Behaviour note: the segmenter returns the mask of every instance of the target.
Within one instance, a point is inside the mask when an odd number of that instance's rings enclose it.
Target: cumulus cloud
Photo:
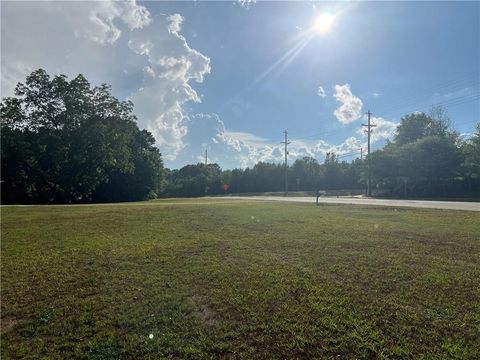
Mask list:
[[[343,104],[333,112],[338,121],[344,124],[348,124],[357,120],[361,117],[363,104],[361,100],[357,97],[352,94],[351,89],[349,84],[343,85],[335,85],[335,91],[334,98]]]
[[[237,4],[246,9],[249,9],[252,5],[256,3],[256,0],[237,0]]]
[[[385,119],[381,117],[371,117],[371,124],[376,125],[376,126],[372,128],[371,137],[371,142],[373,143],[384,140],[392,138],[396,131],[398,123],[391,121]],[[358,134],[364,137],[368,136],[367,135],[362,127],[357,130]],[[364,120],[366,121],[368,117],[364,116]]]
[[[92,83],[106,82],[115,85],[119,73],[124,71],[127,63],[132,67],[143,67],[133,59],[129,58],[122,40],[131,32],[148,26],[152,21],[150,14],[146,8],[133,1],[43,2],[2,2],[1,21],[2,40],[1,45],[1,88],[2,96],[11,96],[17,82],[25,80],[26,75],[37,68],[43,68],[52,74],[62,73],[68,76],[75,76],[82,72]],[[113,61],[120,58],[125,61]]]
[[[58,10],[66,14],[69,19],[75,26],[75,32],[76,36],[84,36],[100,44],[113,44],[120,38],[121,34],[119,27],[115,25],[114,21],[118,19],[128,26],[130,30],[142,28],[150,24],[152,20],[148,11],[144,6],[137,5],[135,0],[128,1],[101,1],[89,3],[80,3],[73,5],[61,2],[57,3],[60,8]],[[88,21],[83,20],[88,18]]]
[[[244,167],[253,165],[259,161],[280,161],[283,154],[279,145],[268,140],[250,133],[242,132],[235,132],[227,131],[223,122],[217,114],[196,114],[185,117],[181,124],[185,129],[184,142],[185,146],[180,149],[175,159],[170,162],[173,166],[183,166],[184,164],[198,161],[199,155],[203,154],[205,147],[208,149],[210,161],[218,163],[223,167],[230,168],[241,166]]]
[[[202,101],[200,97],[190,84],[191,81],[202,82],[206,74],[210,73],[210,59],[194,49],[190,48],[184,36],[180,34],[183,17],[178,14],[167,16],[159,16],[148,29],[137,31],[132,35],[128,43],[129,48],[135,53],[146,58],[148,65],[144,69],[145,76],[143,89],[134,92],[130,97],[135,105],[135,111],[138,117],[140,125],[153,133],[167,160],[174,160],[180,151],[186,144],[183,139],[187,132],[189,123],[183,121],[186,116],[183,106],[187,101],[198,102]]]
[[[317,93],[318,96],[322,98],[325,98],[327,96],[325,91],[322,86],[319,86]]]
[[[136,29],[142,28],[150,24],[152,21],[150,14],[147,9],[143,6],[137,5],[135,0],[130,0],[128,1],[120,2],[116,2],[116,6],[120,6],[121,10],[121,17],[124,22],[128,25],[131,30]]]
[[[185,146],[180,149],[175,159],[169,161],[167,166],[179,167],[189,163],[195,163],[202,160],[203,154],[207,146],[210,161],[215,162],[226,168],[254,166],[258,161],[279,163],[284,161],[284,147],[279,143],[279,139],[268,139],[246,132],[240,132],[228,131],[223,122],[217,114],[196,114],[184,118],[181,122],[186,131],[184,137]],[[359,151],[360,147],[365,146],[363,141],[354,137],[350,137],[340,144],[331,144],[325,140],[308,141],[292,139],[289,148],[289,164],[293,163],[297,159],[307,156],[322,160],[329,151],[341,155]]]

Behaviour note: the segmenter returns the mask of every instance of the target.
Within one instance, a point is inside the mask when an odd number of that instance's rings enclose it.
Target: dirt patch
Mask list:
[[[191,317],[200,321],[205,325],[209,327],[217,327],[222,323],[217,313],[208,305],[206,297],[198,295],[194,295],[188,299],[188,303],[191,309],[190,314]]]
[[[11,330],[17,325],[18,321],[17,319],[12,316],[7,316],[9,317],[2,318],[1,321],[1,333],[5,333]]]

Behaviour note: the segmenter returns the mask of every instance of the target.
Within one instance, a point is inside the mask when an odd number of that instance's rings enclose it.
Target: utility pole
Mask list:
[[[208,156],[207,149],[205,149],[205,167],[207,167],[208,161]]]
[[[285,137],[285,141],[280,143],[284,144],[285,160],[285,165],[284,163],[285,169],[285,196],[288,196],[288,160],[287,162],[288,151],[287,147],[290,143],[288,140],[288,134],[287,130],[284,131]]]
[[[363,161],[363,147],[360,148],[361,158],[362,163]],[[363,188],[362,190],[362,195],[363,193]]]
[[[368,142],[367,157],[367,171],[368,175],[367,192],[368,196],[371,196],[371,183],[370,162],[370,148],[371,128],[377,126],[371,124],[371,113],[369,109],[366,114],[368,115],[368,124],[362,124],[362,126],[367,127]]]

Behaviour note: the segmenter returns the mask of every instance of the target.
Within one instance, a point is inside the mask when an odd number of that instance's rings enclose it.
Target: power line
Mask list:
[[[357,152],[353,152],[344,154],[337,156],[337,158],[352,157],[351,156],[357,155],[362,153],[358,151]]]
[[[471,76],[470,76],[465,79],[461,80],[456,80],[437,85],[429,90],[437,92],[437,96],[439,96],[438,91],[446,91],[451,93],[457,91],[463,90],[467,88],[473,88],[477,89],[479,85],[479,82]],[[432,95],[424,93],[423,95],[416,95],[410,94],[406,96],[395,97],[395,102],[392,106],[399,107],[403,107],[407,104],[412,103],[412,101],[417,102],[419,98],[428,101],[431,99]]]
[[[475,120],[465,121],[458,123],[455,122],[454,124],[455,126],[469,124],[473,124],[480,123],[480,118],[479,120]]]
[[[423,100],[418,101],[419,95],[413,95],[402,98],[400,98],[400,102],[397,101],[397,105],[383,110],[381,117],[386,118],[401,113],[406,114],[416,110],[424,110],[428,106],[440,105],[449,108],[463,105],[480,99],[480,93],[478,87],[478,81],[473,77],[469,75],[464,75],[464,76],[441,83],[435,86],[434,90],[453,90],[451,92],[473,87],[474,91],[467,94],[455,97],[438,102],[436,99],[429,95],[424,95]],[[321,135],[326,136],[339,130],[331,130],[308,135],[295,137],[296,140],[306,140],[313,139]],[[455,127],[463,123],[456,123]],[[411,102],[408,101],[414,99],[418,100]],[[459,88],[458,90],[454,90],[454,88]],[[361,155],[363,158],[363,153]]]
[[[386,115],[392,115],[402,113],[406,114],[414,110],[428,106],[441,105],[447,107],[452,107],[462,105],[480,99],[480,94],[475,94],[471,94],[455,98],[442,102],[429,102],[429,100],[413,103],[402,108],[391,108],[386,111],[382,112],[382,118],[390,117]],[[319,136],[320,135],[328,135],[332,133],[339,131],[337,130],[332,130],[326,131],[309,135],[295,137],[296,140],[308,140]],[[427,106],[427,102],[429,103]]]
[[[425,108],[426,106],[437,105],[442,105],[446,107],[461,105],[473,101],[478,100],[480,96],[480,92],[478,91],[466,95],[460,96],[442,101],[436,101],[429,99],[414,102],[400,106],[395,106],[378,111],[385,117],[389,117],[396,114],[403,113],[407,113],[413,110],[419,110],[419,108]]]
[[[410,92],[404,96],[396,96],[394,100],[399,106],[403,102],[411,102],[411,100],[415,100],[421,97],[429,98],[432,95],[426,94],[428,93],[436,92],[439,96],[438,92],[443,90],[444,91],[452,92],[471,87],[478,88],[479,82],[475,75],[465,74],[465,75],[445,81],[439,82],[430,87],[423,90],[423,95],[413,94]],[[410,88],[415,88],[416,84],[410,83]]]

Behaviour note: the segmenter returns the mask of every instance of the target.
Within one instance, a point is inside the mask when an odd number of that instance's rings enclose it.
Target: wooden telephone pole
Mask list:
[[[368,177],[367,188],[367,192],[368,196],[371,196],[371,182],[370,161],[370,151],[371,145],[370,147],[371,140],[370,142],[372,128],[377,126],[371,124],[371,113],[369,109],[366,114],[368,115],[368,123],[366,124],[362,124],[362,126],[367,127],[367,130],[366,130],[368,138],[367,160],[367,169]]]
[[[287,158],[288,154],[288,150],[287,146],[291,143],[288,141],[288,134],[287,130],[284,131],[285,139],[283,142],[280,143],[284,144],[285,160],[285,165],[284,163],[285,171],[285,196],[288,196],[288,162]]]

